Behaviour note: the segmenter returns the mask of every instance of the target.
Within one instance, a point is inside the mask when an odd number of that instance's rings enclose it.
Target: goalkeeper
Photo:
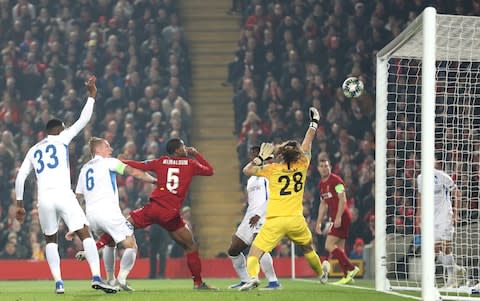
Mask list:
[[[301,247],[305,257],[312,268],[320,278],[321,283],[327,282],[328,265],[322,265],[320,260],[312,245],[312,235],[304,218],[302,204],[307,172],[311,156],[311,146],[319,122],[319,112],[314,108],[310,108],[310,116],[311,122],[301,146],[297,141],[288,141],[279,146],[274,156],[281,161],[277,163],[263,164],[274,152],[275,147],[269,143],[262,143],[259,155],[243,168],[244,175],[264,177],[268,179],[270,194],[266,214],[266,220],[252,244],[247,260],[247,269],[250,279],[238,290],[245,291],[255,288],[259,285],[258,275],[260,268],[259,260],[263,254],[272,250],[285,235],[292,241]]]

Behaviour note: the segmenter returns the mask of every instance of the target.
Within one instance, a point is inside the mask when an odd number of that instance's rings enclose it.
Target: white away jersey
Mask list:
[[[54,189],[61,190],[67,189],[71,191],[71,184],[68,145],[73,138],[83,129],[90,119],[92,113],[95,100],[89,97],[82,111],[78,120],[70,127],[64,130],[58,135],[49,135],[45,138],[30,148],[18,172],[15,184],[16,200],[23,200],[24,186],[25,180],[33,168],[37,179],[38,193],[40,197],[46,191]]]
[[[118,189],[116,181],[116,173],[123,174],[126,164],[115,158],[104,158],[100,156],[96,156],[84,165],[81,170],[79,176],[76,189],[76,194],[83,194],[86,204],[87,215],[89,210],[97,210],[103,208],[107,209],[115,208],[119,209],[119,204]]]
[[[246,214],[247,217],[258,215],[262,218],[265,216],[269,195],[268,185],[268,181],[265,177],[251,176],[248,180],[247,185],[248,207]]]
[[[451,190],[457,187],[454,182],[450,176],[444,172],[440,170],[434,169],[434,214],[435,212],[434,219],[436,224],[447,221],[448,223],[453,215],[452,205]],[[417,179],[419,192],[421,193],[422,175],[420,174]]]

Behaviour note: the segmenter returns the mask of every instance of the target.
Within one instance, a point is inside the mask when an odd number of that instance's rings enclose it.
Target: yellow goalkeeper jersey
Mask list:
[[[307,152],[304,152],[304,156],[296,162],[291,164],[290,169],[288,169],[287,163],[275,163],[267,164],[257,170],[256,175],[264,177],[269,180],[269,189],[270,193],[267,208],[266,217],[289,216],[303,216],[303,200],[304,188],[306,177],[311,155]]]

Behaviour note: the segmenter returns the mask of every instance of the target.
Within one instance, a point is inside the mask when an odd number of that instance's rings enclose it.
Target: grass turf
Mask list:
[[[253,290],[248,292],[241,292],[228,289],[228,285],[235,283],[235,279],[208,279],[207,283],[219,287],[220,291],[193,291],[191,280],[132,280],[128,282],[137,290],[133,292],[121,292],[109,295],[97,290],[91,289],[89,281],[65,280],[65,295],[54,295],[54,281],[0,281],[0,301],[48,301],[52,300],[71,301],[101,301],[105,300],[126,301],[174,300],[185,301],[201,301],[205,300],[212,301],[265,301],[269,300],[276,301],[308,300],[347,301],[361,300],[376,301],[385,301],[408,300],[397,296],[389,295],[372,290],[351,288],[347,286],[323,285],[315,281],[302,281],[286,279],[280,279],[283,289],[272,291]],[[357,280],[355,285],[368,288],[373,288],[373,281]],[[264,280],[261,285],[266,285]]]

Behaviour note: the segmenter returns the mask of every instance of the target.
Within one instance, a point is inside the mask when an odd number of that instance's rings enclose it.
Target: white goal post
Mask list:
[[[445,15],[437,14],[434,8],[428,7],[404,31],[377,54],[376,95],[376,111],[375,228],[375,275],[376,289],[380,291],[399,290],[421,290],[423,300],[451,299],[456,300],[479,300],[471,296],[472,288],[479,282],[480,248],[479,206],[480,98],[480,17]],[[451,247],[454,260],[454,274],[447,273],[448,267],[439,263],[435,253],[434,226],[438,221],[434,220],[434,170],[436,162],[454,181],[461,196],[454,210],[459,217],[454,222],[454,233]],[[416,214],[420,210],[418,192],[420,188],[422,192],[421,217]],[[416,185],[417,175],[422,173],[421,188]]]

